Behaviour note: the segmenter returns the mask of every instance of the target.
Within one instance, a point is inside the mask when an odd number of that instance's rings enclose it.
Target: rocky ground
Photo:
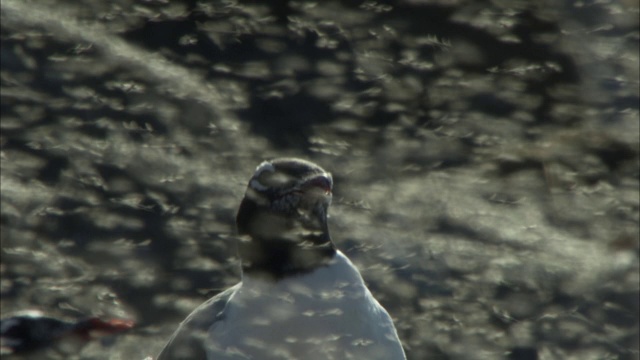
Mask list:
[[[155,354],[179,321],[200,302],[239,280],[238,262],[234,255],[234,215],[249,177],[262,159],[286,155],[311,159],[334,173],[335,191],[330,220],[335,243],[357,263],[371,289],[394,317],[409,359],[638,359],[639,313],[639,10],[637,1],[450,1],[436,0],[387,2],[285,1],[41,1],[3,0],[1,30],[1,165],[2,315],[29,307],[68,319],[89,315],[135,318],[137,329],[106,344],[94,343],[72,356],[49,352],[49,358],[94,359],[139,359]]]

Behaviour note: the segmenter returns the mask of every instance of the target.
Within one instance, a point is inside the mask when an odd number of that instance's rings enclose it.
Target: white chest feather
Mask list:
[[[210,329],[207,350],[209,359],[303,359],[307,360],[356,359],[383,359],[388,360],[405,359],[392,322],[388,314],[372,296],[355,267],[344,255],[338,252],[331,264],[308,274],[282,280],[276,283],[246,278],[226,306],[221,317]]]

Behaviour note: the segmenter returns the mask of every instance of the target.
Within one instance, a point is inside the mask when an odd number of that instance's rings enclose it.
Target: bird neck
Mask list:
[[[257,277],[277,281],[287,277],[296,276],[311,272],[318,268],[327,266],[336,254],[336,250],[327,232],[316,235],[308,235],[296,240],[280,238],[265,238],[247,237],[239,242],[239,253],[242,263],[243,276]]]
[[[321,212],[311,214],[314,216],[302,216],[296,212],[286,213],[276,212],[269,208],[259,204],[252,198],[245,196],[240,206],[236,220],[239,235],[238,250],[242,264],[243,276],[262,277],[276,281],[286,277],[308,273],[320,267],[326,266],[331,260],[336,252],[329,233],[326,216],[326,209]]]

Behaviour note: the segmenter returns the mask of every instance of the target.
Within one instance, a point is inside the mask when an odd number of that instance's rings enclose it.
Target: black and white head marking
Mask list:
[[[245,271],[261,268],[277,277],[289,272],[301,272],[308,271],[324,263],[325,257],[331,257],[335,252],[329,233],[327,222],[327,211],[331,202],[333,181],[331,175],[316,164],[304,160],[292,158],[281,158],[263,162],[258,166],[248,184],[246,192],[237,215],[238,232],[241,236],[240,253]]]
[[[285,236],[288,231],[324,231],[326,226],[327,211],[331,202],[333,181],[330,174],[315,164],[299,159],[284,158],[264,162],[258,166],[248,185],[238,216],[238,229],[240,234],[246,234],[254,236]],[[268,218],[275,222],[261,224],[261,218]],[[275,226],[284,221],[283,228]],[[262,211],[247,211],[256,208]],[[269,229],[261,229],[263,224]]]

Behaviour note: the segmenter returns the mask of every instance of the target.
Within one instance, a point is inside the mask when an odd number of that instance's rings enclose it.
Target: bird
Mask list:
[[[133,320],[119,319],[110,319],[104,320],[97,317],[91,317],[73,321],[68,321],[52,317],[45,316],[41,311],[26,310],[0,320],[1,355],[12,355],[33,354],[33,352],[51,347],[67,352],[77,351],[78,347],[88,341],[122,332],[131,329],[134,325]]]
[[[369,291],[357,267],[333,244],[328,225],[328,210],[332,199],[333,181],[331,174],[313,162],[296,158],[278,158],[260,163],[250,179],[236,216],[238,252],[241,264],[241,282],[211,298],[195,309],[178,327],[159,354],[156,360],[238,360],[242,359],[271,360],[297,359],[302,360],[405,360],[406,356],[391,317]]]

